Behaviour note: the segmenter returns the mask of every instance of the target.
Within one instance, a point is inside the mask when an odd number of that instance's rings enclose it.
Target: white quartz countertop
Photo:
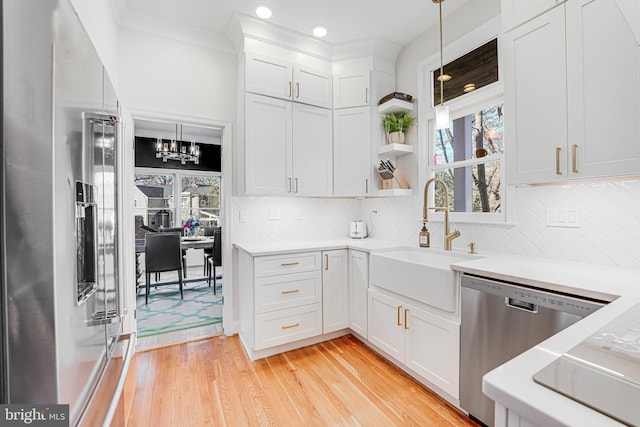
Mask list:
[[[621,426],[618,422],[567,397],[534,382],[532,376],[543,368],[617,317],[634,304],[640,302],[640,270],[625,269],[594,264],[562,261],[531,257],[496,254],[480,259],[452,264],[453,270],[572,294],[601,299],[613,302],[485,375],[483,379],[483,390],[486,395],[537,426],[551,427],[556,426]],[[629,402],[631,406],[639,402]]]
[[[341,238],[336,239],[299,240],[287,241],[238,242],[233,243],[236,247],[248,253],[253,256],[273,255],[291,252],[311,251],[341,249],[353,249],[366,252],[397,247],[406,246],[404,243],[372,238],[359,239]]]

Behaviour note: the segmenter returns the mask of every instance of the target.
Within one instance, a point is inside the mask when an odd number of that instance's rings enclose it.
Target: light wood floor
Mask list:
[[[252,362],[248,360],[237,337],[221,337],[182,344],[137,354],[132,363],[124,393],[128,426],[201,426],[210,425],[235,427],[256,426],[476,426],[463,414],[369,349],[354,337],[349,336]]]

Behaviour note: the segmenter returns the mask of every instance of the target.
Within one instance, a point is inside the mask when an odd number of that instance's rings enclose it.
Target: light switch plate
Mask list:
[[[239,212],[239,222],[242,223],[247,223],[248,221],[248,214],[246,210],[244,209],[240,209]]]
[[[294,212],[294,217],[296,220],[300,220],[302,219],[301,210],[300,208],[296,208]]]
[[[580,210],[576,207],[563,207],[561,208],[546,208],[546,225],[549,227],[580,228]]]

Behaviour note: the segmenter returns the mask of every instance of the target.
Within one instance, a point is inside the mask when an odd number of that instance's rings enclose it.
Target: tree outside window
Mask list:
[[[504,146],[503,120],[503,105],[499,104],[486,107],[477,112],[453,119],[449,128],[435,131],[433,154],[431,168],[434,176],[440,178],[447,184],[450,210],[454,212],[502,213],[502,178]],[[435,206],[444,206],[444,193],[441,187],[437,186],[435,192]]]

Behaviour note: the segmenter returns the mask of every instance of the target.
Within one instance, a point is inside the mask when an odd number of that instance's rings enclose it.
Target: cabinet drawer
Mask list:
[[[255,346],[254,350],[258,350],[284,344],[298,340],[319,335],[322,333],[322,303],[307,305],[268,313],[256,315],[255,334]]]
[[[262,313],[316,303],[322,302],[322,283],[320,271],[315,271],[267,277],[256,279],[255,288],[256,313]]]
[[[276,255],[271,256],[257,257],[255,260],[255,277],[261,277],[284,274],[291,273],[298,273],[308,271],[320,271],[321,267],[321,259],[320,252],[308,252],[304,253],[300,253]]]

